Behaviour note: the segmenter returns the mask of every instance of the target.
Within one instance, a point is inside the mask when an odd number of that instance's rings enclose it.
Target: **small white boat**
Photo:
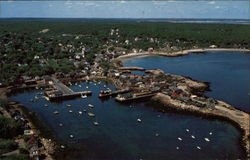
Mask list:
[[[59,126],[62,127],[64,125],[61,123],[59,123]]]
[[[87,111],[88,110],[84,110],[82,111],[86,113]]]
[[[48,101],[49,101],[49,97],[45,96],[43,97]]]
[[[93,84],[96,85],[96,83]]]
[[[38,86],[35,87],[38,91],[39,87]]]
[[[177,145],[176,149],[179,150],[179,147]]]
[[[137,121],[138,122],[142,122],[142,120],[138,118]]]
[[[77,85],[81,88],[83,86],[79,85]]]
[[[89,88],[87,85],[86,88]]]
[[[93,117],[95,116],[95,114],[90,112],[88,112],[88,116]]]
[[[87,95],[81,95],[81,98],[87,98]]]
[[[189,129],[186,129],[187,132],[189,132]]]
[[[71,107],[71,105],[70,104],[66,104],[67,107]]]
[[[209,135],[212,135],[214,133],[210,132]]]
[[[104,85],[104,88],[106,88],[106,85]]]
[[[82,111],[79,111],[79,114],[82,114]]]
[[[200,150],[201,150],[201,147],[199,146],[195,147]]]
[[[69,109],[69,113],[72,113],[74,111],[70,110]]]
[[[95,122],[92,123],[96,126],[100,125],[99,124],[99,123],[95,121]]]
[[[71,133],[70,138],[74,138],[74,134],[73,136]]]
[[[48,107],[48,104],[44,104],[45,107]]]
[[[195,136],[193,135],[191,135],[191,138],[195,139]]]
[[[210,140],[208,138],[204,138],[205,141],[209,142]]]
[[[37,96],[35,96],[35,99],[39,99],[39,97]]]
[[[156,138],[157,137],[161,135],[158,133],[155,134]]]
[[[59,146],[62,148],[60,149],[65,149],[65,146],[63,145]]]
[[[93,106],[95,105],[89,104],[87,105],[91,108],[95,107]]]
[[[178,140],[181,141],[182,141],[182,138],[178,137]]]
[[[54,111],[53,114],[59,114],[59,112],[58,111]]]

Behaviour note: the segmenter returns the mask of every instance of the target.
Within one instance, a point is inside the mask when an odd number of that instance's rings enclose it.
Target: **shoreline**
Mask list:
[[[205,49],[200,48],[198,49],[191,49],[180,51],[171,52],[161,51],[156,51],[150,52],[146,51],[141,53],[130,53],[123,55],[120,56],[112,60],[114,62],[120,60],[124,60],[136,57],[156,56],[161,56],[174,57],[187,55],[193,53],[197,53],[195,54],[202,53],[203,53],[211,51],[224,51],[241,52],[249,52],[250,54],[250,49],[246,49],[230,48],[203,48]]]
[[[240,130],[241,134],[241,139],[240,139],[242,147],[243,147],[247,157],[250,157],[250,114],[243,111],[225,102],[218,100],[219,104],[216,108],[216,110],[202,109],[192,105],[187,105],[177,100],[173,99],[169,96],[162,93],[159,93],[150,99],[153,101],[158,102],[164,105],[164,108],[175,110],[178,112],[182,112],[186,113],[187,112],[198,115],[202,117],[205,116],[209,118],[220,120],[224,120],[228,122],[235,127]],[[197,54],[200,53],[205,53],[211,51],[221,51],[244,52],[249,52],[250,54],[250,49],[225,48],[206,48],[204,49],[192,49],[174,52],[170,53],[171,52],[160,52],[160,51],[136,53],[128,53],[130,54],[120,56],[114,59],[113,61],[117,66],[116,62],[121,61],[121,66],[123,61],[132,58],[152,56],[159,56],[174,57],[187,55],[193,53]],[[174,76],[179,78],[183,78],[188,81],[192,84],[193,83],[200,84],[205,82],[196,81],[190,78],[178,75],[172,74]],[[196,89],[195,84],[189,88]]]

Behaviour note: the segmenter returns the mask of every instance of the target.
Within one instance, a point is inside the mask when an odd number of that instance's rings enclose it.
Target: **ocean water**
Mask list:
[[[244,153],[241,148],[239,140],[240,136],[240,132],[231,125],[226,123],[215,120],[206,120],[201,118],[188,115],[183,115],[172,113],[163,113],[156,109],[159,104],[139,103],[133,103],[128,105],[124,105],[117,102],[112,98],[105,101],[99,100],[98,95],[99,91],[105,89],[104,85],[110,88],[114,87],[104,83],[89,83],[83,82],[70,87],[76,91],[90,90],[94,94],[84,99],[80,98],[72,100],[64,101],[60,103],[51,103],[41,97],[35,103],[29,100],[34,98],[40,90],[36,90],[15,94],[10,97],[11,100],[19,101],[30,110],[36,113],[41,121],[45,122],[55,135],[62,143],[66,143],[78,147],[78,150],[70,152],[65,152],[62,159],[75,160],[79,159],[104,160],[137,160],[141,159],[146,160],[212,160],[226,160],[224,159],[234,160],[238,158],[244,158]],[[84,109],[95,114],[95,117],[90,117],[85,113],[79,115],[79,111],[83,111]],[[94,121],[100,122],[100,126],[93,126]],[[205,137],[210,138],[210,143],[204,140]],[[93,104],[94,108],[87,107],[88,104]],[[138,117],[143,121],[141,123],[137,122]],[[53,114],[54,111],[59,111],[57,115]],[[65,105],[70,103],[71,107]],[[190,137],[195,135],[195,139]],[[70,138],[71,134],[75,137]],[[44,104],[48,104],[47,108]],[[72,113],[68,112],[72,109]],[[60,122],[63,126],[59,126]],[[197,146],[201,147],[198,150]]]
[[[217,99],[222,100],[240,109],[250,113],[250,53],[238,52],[210,52],[203,54],[190,54],[185,56],[175,57],[164,57],[156,56],[144,57],[140,58],[128,59],[124,61],[124,66],[135,66],[142,67],[148,69],[156,69],[156,68],[164,70],[165,72],[190,77],[193,79],[198,80],[205,82],[209,82],[211,91],[205,92],[206,95]]]

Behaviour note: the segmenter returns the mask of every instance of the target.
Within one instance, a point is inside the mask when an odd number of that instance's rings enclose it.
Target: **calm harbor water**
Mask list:
[[[238,52],[210,52],[203,54],[190,54],[185,56],[175,57],[166,57],[154,56],[139,58],[129,59],[124,62],[124,66],[134,66],[143,67],[147,69],[161,69],[168,73],[186,76],[190,77],[193,79],[202,81],[206,82],[210,82],[210,87],[211,91],[205,93],[206,95],[217,99],[222,100],[239,108],[249,113],[250,113],[250,54]]]
[[[138,104],[124,105],[117,103],[113,98],[106,101],[102,101],[97,98],[99,91],[104,89],[104,83],[88,83],[84,82],[79,85],[70,86],[74,91],[89,90],[93,91],[93,95],[85,99],[80,98],[59,103],[51,103],[43,98],[39,98],[35,103],[30,101],[42,90],[37,90],[16,94],[9,98],[12,100],[19,101],[32,111],[37,113],[40,119],[46,123],[53,131],[58,139],[69,144],[76,144],[81,147],[87,148],[88,151],[82,150],[72,153],[70,152],[65,155],[64,159],[68,159],[72,160],[76,159],[111,160],[137,160],[141,159],[146,160],[189,160],[193,159],[200,160],[221,160],[228,159],[233,160],[243,157],[243,152],[240,147],[239,141],[240,133],[237,129],[230,125],[219,121],[210,121],[197,117],[182,115],[171,113],[161,113],[148,104]],[[83,111],[84,109],[95,114],[95,117],[89,117],[87,113],[79,114],[79,111]],[[100,122],[100,126],[93,126],[94,121]],[[204,140],[205,137],[210,138],[210,143]],[[141,123],[137,122],[138,117],[143,121]],[[94,108],[88,107],[88,104],[93,104]],[[59,114],[55,115],[52,113],[57,110]],[[73,105],[67,108],[66,104]],[[106,84],[110,89],[112,86]],[[70,138],[71,134],[75,138]],[[58,125],[62,122],[63,126]],[[195,139],[190,136],[194,135]],[[44,104],[48,104],[47,108]],[[72,109],[72,113],[68,112]]]

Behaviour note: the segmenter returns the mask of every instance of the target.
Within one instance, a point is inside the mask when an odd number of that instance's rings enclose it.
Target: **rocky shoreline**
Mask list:
[[[250,117],[249,113],[247,113],[238,109],[233,106],[222,101],[217,100],[218,103],[216,104],[215,109],[205,108],[201,108],[194,105],[188,105],[176,99],[174,99],[170,96],[163,93],[159,93],[150,99],[153,101],[159,102],[164,105],[164,109],[169,109],[174,110],[178,112],[187,112],[193,114],[210,118],[223,120],[227,121],[231,124],[240,129],[241,133],[241,143],[248,157],[250,157]],[[136,53],[132,53],[118,57],[113,61],[116,62],[121,61],[120,66],[123,60],[136,57],[154,56],[166,56],[171,57],[182,56],[193,53],[204,53],[210,51],[227,51],[250,52],[250,50],[246,49],[224,48],[209,48],[205,49],[193,49],[170,53],[166,52],[152,52]],[[185,79],[185,84],[183,89],[189,92],[195,94],[194,91],[200,91],[209,90],[209,85],[206,83],[193,80],[192,79],[177,75],[171,75],[180,79]],[[133,67],[135,66],[130,66]]]

